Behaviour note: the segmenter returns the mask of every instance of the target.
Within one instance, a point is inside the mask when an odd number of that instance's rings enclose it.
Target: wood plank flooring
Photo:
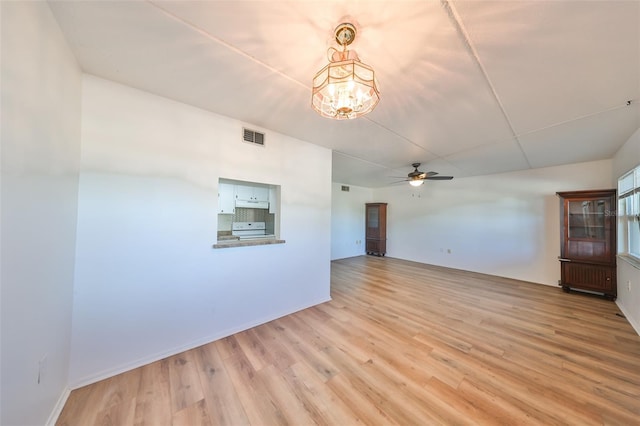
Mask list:
[[[332,301],[73,391],[58,420],[57,425],[357,425],[459,425],[532,425],[640,425],[640,339],[612,302],[590,296],[563,293],[561,289],[394,259],[363,256],[332,262]]]

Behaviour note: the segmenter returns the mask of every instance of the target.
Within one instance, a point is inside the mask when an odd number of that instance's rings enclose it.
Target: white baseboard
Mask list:
[[[330,301],[330,297],[315,302],[311,304],[298,307],[288,311],[279,313],[236,327],[218,332],[201,338],[183,345],[124,364],[90,375],[70,383],[70,389],[76,389],[97,382],[151,363],[215,341],[234,334],[260,325],[311,307]]]
[[[47,421],[45,426],[55,426],[56,423],[63,409],[70,394],[71,390],[69,387],[66,387],[58,400]]]
[[[616,300],[616,304],[632,327],[640,337],[640,324],[636,322],[631,314],[625,310],[624,306],[619,303]]]

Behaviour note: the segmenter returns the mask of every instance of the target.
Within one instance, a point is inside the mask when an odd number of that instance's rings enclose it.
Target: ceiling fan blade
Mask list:
[[[430,177],[428,176],[423,179],[428,180],[449,180],[453,179],[453,176],[432,176]]]
[[[407,179],[403,179],[403,180],[392,182],[391,181],[390,186],[391,184],[395,184],[405,182],[409,180]]]
[[[392,183],[398,183],[407,181],[417,186],[415,182],[418,182],[418,185],[423,183],[424,180],[449,180],[453,179],[453,176],[436,176],[440,174],[434,171],[424,172],[417,170],[421,163],[413,163],[414,171],[408,173],[407,178],[401,181]],[[393,178],[399,178],[398,176]]]

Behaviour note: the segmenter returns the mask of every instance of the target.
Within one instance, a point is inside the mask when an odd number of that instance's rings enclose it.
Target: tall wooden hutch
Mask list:
[[[561,266],[561,280],[559,284],[567,292],[571,289],[586,290],[603,294],[608,299],[615,300],[617,296],[616,265],[616,189],[606,190],[557,192],[560,199],[561,221],[561,255],[559,259]]]
[[[386,229],[387,203],[366,203],[366,232],[365,236],[366,242],[366,253],[379,256],[384,256],[386,253]]]

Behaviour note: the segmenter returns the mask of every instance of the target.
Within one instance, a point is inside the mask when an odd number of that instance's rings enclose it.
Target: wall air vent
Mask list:
[[[244,128],[243,129],[243,140],[246,142],[252,143],[257,145],[264,146],[264,140],[265,134],[252,130]]]
[[[350,187],[345,185],[342,185],[341,188],[341,190],[345,192],[349,192]]]

